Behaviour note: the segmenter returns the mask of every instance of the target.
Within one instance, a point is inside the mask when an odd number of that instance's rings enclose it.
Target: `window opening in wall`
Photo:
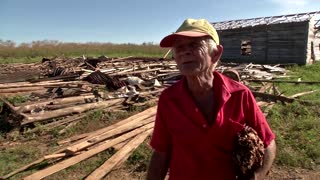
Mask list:
[[[241,55],[247,56],[252,54],[252,47],[251,40],[242,40],[241,43]]]

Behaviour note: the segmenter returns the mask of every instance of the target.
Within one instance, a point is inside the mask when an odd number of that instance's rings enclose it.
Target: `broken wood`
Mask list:
[[[65,108],[52,111],[48,112],[44,112],[43,114],[39,115],[28,115],[21,113],[21,114],[25,116],[24,120],[21,124],[21,125],[25,125],[31,123],[41,121],[50,119],[74,113],[81,113],[88,110],[97,108],[101,108],[110,106],[119,102],[123,101],[123,99],[114,99],[112,100],[105,101],[94,103],[89,103],[81,105]]]
[[[73,146],[67,148],[67,151],[70,153],[74,153],[79,151],[92,145],[105,140],[110,137],[126,132],[136,128],[138,128],[147,124],[154,121],[153,116],[154,118],[155,114],[151,116],[151,118],[149,117],[145,119],[137,121],[132,121],[117,128],[111,130],[99,135],[100,136],[92,137],[92,138],[88,140]]]
[[[65,104],[72,103],[76,103],[80,102],[85,103],[86,101],[86,100],[95,98],[95,96],[93,95],[87,95],[83,96],[67,97],[66,98],[52,99],[47,100],[38,102],[34,102],[27,104],[21,105],[20,107],[16,107],[17,111],[20,112],[25,112],[30,111],[30,110],[40,106],[45,106],[50,104],[51,105]]]
[[[270,86],[271,88],[273,84],[272,83],[268,83],[264,85],[259,89],[259,91],[257,92],[264,93],[265,93],[268,88],[269,90]]]
[[[127,57],[120,58],[109,60],[111,61],[106,61],[108,62],[112,62],[113,63],[118,61],[122,61],[126,59],[132,58],[134,56],[129,56]]]
[[[1,179],[7,179],[12,176],[29,168],[44,161],[46,159],[43,157],[39,159],[24,166],[8,174],[1,177],[0,178]]]
[[[29,81],[32,83],[39,82],[54,80],[66,80],[70,79],[79,78],[80,76],[79,72],[81,71],[78,71],[78,73],[74,73],[70,74],[62,75],[52,77],[42,78]]]
[[[295,100],[293,98],[289,98],[284,96],[278,96],[270,94],[263,93],[257,92],[253,91],[255,92],[252,92],[255,97],[258,97],[269,100],[273,101],[277,102],[275,101],[279,101],[291,103]]]
[[[149,135],[152,131],[152,129],[138,135],[130,141],[122,148],[111,157],[103,164],[93,172],[85,179],[88,180],[92,180],[101,179],[112,170],[113,166],[114,167],[121,161],[131,152],[137,148]]]
[[[85,117],[86,117],[86,114],[82,114],[78,115],[74,115],[69,117],[63,118],[65,119],[55,121],[41,126],[41,129],[51,129],[65,124],[80,120]],[[35,128],[30,130],[26,131],[29,133],[37,132],[40,129]]]
[[[14,93],[21,92],[36,91],[43,90],[46,88],[42,87],[18,87],[16,88],[12,88],[0,89],[0,94],[5,93]]]
[[[247,79],[247,81],[258,82],[265,82],[280,83],[294,83],[299,84],[303,83],[308,84],[315,84],[320,83],[320,81],[301,81],[285,80],[275,80],[259,79]]]
[[[318,90],[313,90],[311,91],[303,92],[295,94],[290,96],[290,98],[294,98],[309,94],[316,92]]]
[[[67,155],[67,153],[61,153],[57,154],[53,154],[44,156],[45,161],[46,160],[50,159],[59,158],[66,157]]]
[[[136,67],[133,67],[133,68],[126,69],[118,72],[111,73],[107,74],[113,76],[116,75],[128,74],[126,73],[134,71],[140,68]]]
[[[117,127],[132,121],[132,120],[143,117],[144,118],[146,118],[142,116],[147,116],[144,114],[149,114],[157,111],[157,106],[154,106],[142,112],[136,114],[124,120],[118,122],[112,125],[95,131],[90,133],[86,133],[82,135],[86,137],[76,141],[72,143],[72,144],[68,146],[71,147],[85,141],[102,133],[113,129]],[[22,167],[0,178],[6,179],[12,176],[29,168],[44,161],[46,159],[43,157]],[[66,151],[67,147],[64,147],[54,152],[53,153],[53,154],[60,153]]]
[[[57,80],[59,81],[53,81],[55,82],[50,81],[46,82],[32,83],[27,82],[17,83],[8,83],[0,84],[0,89],[17,88],[26,87],[30,87],[47,86],[51,86],[55,85],[57,86],[61,85],[76,84],[88,84],[87,82],[81,81],[66,81],[68,82]]]
[[[116,75],[127,74],[125,75],[130,74],[135,74],[142,73],[151,72],[155,72],[160,70],[164,68],[157,68],[153,69],[149,69],[145,70],[134,71],[122,73],[115,73],[109,74],[113,76]]]
[[[85,134],[76,135],[70,138],[65,139],[57,142],[58,145],[66,144],[67,143],[71,143],[82,139],[88,136],[90,133],[83,133]]]
[[[127,118],[116,123],[101,129],[95,131],[90,133],[85,133],[81,135],[77,135],[77,136],[70,138],[71,140],[75,141],[77,142],[75,142],[67,148],[72,148],[72,147],[85,142],[96,137],[105,133],[109,131],[125,125],[130,122],[135,121],[137,122],[150,117],[156,113],[157,107],[158,106],[154,106],[141,112]],[[85,136],[84,138],[79,138],[79,141],[77,141],[76,140],[78,136],[80,137]],[[67,138],[66,141],[69,141]]]
[[[12,93],[0,93],[0,96],[10,97],[11,96],[19,96],[17,95],[22,96],[29,95],[37,93],[42,94],[46,92],[48,90],[44,89],[41,89],[43,90],[31,91],[16,92]]]
[[[71,166],[80,162],[113,146],[130,138],[136,136],[136,135],[151,129],[152,127],[153,129],[153,123],[151,123],[147,125],[134,130],[114,139],[110,140],[102,145],[90,150],[84,152],[78,155],[74,156],[70,158],[57,163],[47,168],[36,172],[22,179],[27,180],[42,179],[61,170]]]

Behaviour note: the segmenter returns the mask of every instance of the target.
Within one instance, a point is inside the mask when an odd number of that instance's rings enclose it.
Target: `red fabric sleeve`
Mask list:
[[[165,108],[165,102],[169,100],[168,99],[163,92],[160,96],[159,99],[156,116],[154,128],[152,136],[150,143],[150,145],[155,151],[162,152],[168,152],[171,146],[171,141],[170,136],[166,123],[166,118],[167,112]]]
[[[256,130],[259,136],[262,140],[264,142],[264,146],[267,147],[274,138],[275,140],[275,135],[272,131],[265,117],[257,103],[251,91],[247,91],[247,112],[248,118],[247,116],[246,121],[247,125],[251,127]]]

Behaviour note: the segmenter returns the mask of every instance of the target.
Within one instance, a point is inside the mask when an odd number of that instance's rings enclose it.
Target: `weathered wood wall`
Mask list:
[[[278,24],[266,25],[262,25],[251,27],[242,28],[230,30],[226,30],[218,31],[222,44],[224,48],[224,52],[222,57],[222,61],[229,62],[248,62],[269,64],[288,63],[306,64],[307,56],[307,46],[309,27],[309,20],[304,22],[299,22]],[[241,42],[244,40],[250,40],[252,45],[252,51],[251,55],[241,55]]]
[[[316,61],[320,61],[320,30],[316,32],[315,33],[314,48],[315,55],[315,59]]]
[[[311,19],[308,25],[308,30],[307,43],[306,56],[306,60],[307,64],[311,64],[315,62],[315,49],[316,51],[315,46],[315,41],[316,37],[315,36],[314,21],[315,20]]]
[[[310,42],[310,47],[311,45],[312,40],[313,42],[314,57],[315,61],[320,61],[320,29],[318,29],[318,30],[313,27],[315,27],[314,24],[316,21],[312,19],[312,21],[310,21],[309,27],[311,27],[311,33],[313,33],[311,38],[313,38],[309,40]]]

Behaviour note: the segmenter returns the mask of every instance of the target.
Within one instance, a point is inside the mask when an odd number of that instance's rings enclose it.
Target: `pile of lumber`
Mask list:
[[[114,148],[118,151],[108,159],[98,168],[86,177],[86,179],[100,179],[109,173],[114,167],[119,166],[129,157],[130,153],[134,151],[151,133],[154,125],[154,121],[157,107],[155,106],[112,125],[95,131],[91,133],[82,134],[76,137],[70,138],[60,142],[61,144],[73,141],[70,145],[55,152],[47,155],[2,177],[4,180],[31,167],[46,161],[50,161],[50,166],[40,170],[24,178],[25,179],[42,179],[53,174],[78,163],[95,155],[110,148]]]
[[[6,115],[5,120],[13,126],[23,126],[28,124],[37,122],[43,125],[49,124],[49,126],[63,125],[73,122],[82,118],[81,114],[99,109],[104,109],[123,110],[124,107],[129,105],[142,106],[142,105],[156,103],[159,95],[163,89],[178,81],[181,77],[176,64],[172,59],[168,60],[151,58],[139,58],[129,57],[114,59],[105,57],[93,58],[89,58],[83,57],[71,59],[58,57],[51,59],[45,59],[40,63],[34,63],[33,66],[41,71],[37,79],[19,82],[12,82],[0,83],[0,95],[1,101],[5,104],[1,111],[9,111],[11,115]],[[298,83],[315,83],[317,82],[294,81],[287,81],[279,80],[279,78],[288,77],[288,71],[278,65],[236,64],[231,63],[227,64],[222,63],[216,70],[248,86],[252,91],[256,97],[260,97],[264,102],[259,104],[263,105],[278,101],[291,103],[295,99],[286,97],[275,86],[275,82]],[[9,102],[8,96],[27,95],[27,101],[19,104],[13,104]],[[21,64],[3,66],[12,74],[14,69],[23,70]],[[251,82],[256,82],[255,86],[251,86]]]
[[[130,57],[114,59],[104,57],[90,58],[84,57],[72,59],[61,58],[45,59],[40,63],[34,63],[31,67],[37,69],[36,74],[31,80],[26,77],[19,79],[19,82],[9,79],[16,74],[15,70],[23,71],[21,64],[0,66],[3,71],[0,76],[9,77],[0,82],[0,99],[3,103],[0,109],[0,115],[4,117],[3,119],[13,126],[20,127],[36,123],[48,128],[54,128],[58,126],[66,126],[84,118],[87,113],[98,109],[112,111],[124,110],[127,106],[143,106],[147,104],[156,104],[159,96],[163,89],[178,81],[181,77],[174,60],[161,60],[153,58],[136,58]],[[133,150],[139,146],[152,131],[156,110],[155,106],[108,127],[61,141],[60,144],[72,143],[66,147],[46,156],[3,177],[7,178],[47,160],[51,166],[29,175],[24,179],[41,179],[95,155],[110,148],[118,149],[116,153],[95,171],[88,175],[86,179],[100,179],[109,173],[111,169],[125,161]],[[278,65],[234,64],[222,64],[216,70],[242,83],[249,87],[258,101],[259,107],[267,106],[264,113],[268,112],[276,102],[291,103],[299,96],[313,92],[304,92],[288,97],[278,90],[274,83],[318,83],[320,82],[290,81],[278,80],[287,76],[288,71]],[[27,96],[27,101],[16,105],[10,101],[10,96]],[[254,87],[250,82],[255,82]],[[4,73],[7,68],[9,72]]]

